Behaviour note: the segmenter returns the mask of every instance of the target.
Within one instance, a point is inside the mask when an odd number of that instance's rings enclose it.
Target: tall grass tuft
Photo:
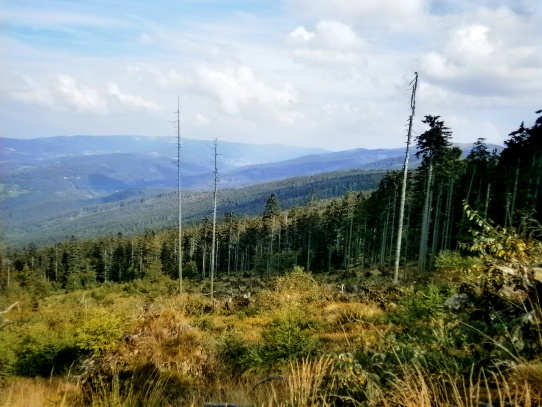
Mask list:
[[[290,363],[290,371],[287,380],[287,384],[289,396],[289,403],[293,406],[319,406],[326,401],[328,395],[326,391],[330,390],[323,387],[325,377],[330,374],[333,367],[333,360],[328,356],[323,356],[317,359],[310,359],[306,358],[300,361]]]

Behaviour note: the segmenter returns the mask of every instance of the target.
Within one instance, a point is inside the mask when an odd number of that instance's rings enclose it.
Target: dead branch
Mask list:
[[[14,303],[5,310],[4,311],[0,311],[0,314],[4,314],[8,312],[14,307],[19,305],[19,302],[18,301]],[[20,308],[19,309],[20,311]]]

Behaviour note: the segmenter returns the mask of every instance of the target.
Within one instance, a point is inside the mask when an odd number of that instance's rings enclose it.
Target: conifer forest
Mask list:
[[[539,110],[533,124],[522,124],[508,135],[503,151],[490,150],[481,136],[466,156],[453,143],[453,130],[440,115],[423,117],[424,130],[413,139],[414,154],[421,160],[418,166],[408,169],[403,211],[400,204],[404,171],[388,171],[373,191],[349,191],[341,197],[321,199],[308,195],[303,204],[285,208],[277,194],[270,193],[258,216],[230,211],[207,216],[195,223],[136,234],[116,232],[93,238],[73,237],[53,245],[29,244],[22,248],[2,247],[0,264],[0,406],[234,406],[542,406],[542,116]]]

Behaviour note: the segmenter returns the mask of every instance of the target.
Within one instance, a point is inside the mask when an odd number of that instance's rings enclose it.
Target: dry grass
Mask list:
[[[273,375],[262,378],[255,377],[245,381],[239,392],[229,394],[230,400],[234,400],[242,405],[269,406],[279,407],[284,406],[303,406],[307,407],[328,405],[328,390],[324,383],[324,378],[331,373],[333,366],[333,360],[326,355],[316,359],[304,359],[300,361],[290,363],[286,372],[280,375]]]
[[[356,302],[339,302],[331,301],[323,305],[323,306],[314,317],[315,320],[323,323],[318,336],[323,339],[328,343],[328,349],[333,352],[343,352],[347,350],[365,351],[376,348],[381,344],[383,333],[389,328],[385,325],[370,323],[386,313],[378,305]]]
[[[148,313],[139,318],[130,329],[128,340],[123,343],[119,351],[119,357],[129,364],[151,363],[159,369],[172,369],[193,377],[199,377],[203,374],[202,369],[208,357],[208,352],[205,345],[203,332],[192,324],[192,318],[187,318],[183,312],[176,309],[164,308]]]
[[[392,391],[381,393],[380,398],[372,401],[376,405],[411,407],[478,407],[482,405],[515,406],[532,407],[541,405],[542,401],[541,393],[542,389],[542,381],[536,382],[535,387],[527,381],[520,381],[502,371],[486,371],[482,370],[478,377],[460,378],[447,374],[443,376],[437,377],[416,365],[403,366],[402,375],[394,380]]]
[[[74,406],[87,405],[94,407],[127,407],[143,405],[147,407],[158,407],[166,405],[163,394],[168,385],[167,380],[156,371],[157,374],[149,376],[142,384],[133,379],[129,379],[128,382],[122,382],[118,375],[114,375],[111,381],[96,382],[94,392],[84,394],[80,393],[78,398],[73,403]]]
[[[435,376],[416,365],[403,365],[401,374],[392,381],[391,387],[382,387],[373,383],[368,399],[363,403],[350,399],[348,405],[396,407],[478,407],[484,403],[491,405],[505,405],[531,407],[540,406],[542,402],[539,374],[540,365],[534,364],[516,369],[511,377],[507,372],[481,372],[479,376],[465,379],[448,375]],[[208,402],[224,403],[229,402],[247,406],[260,406],[277,407],[296,406],[303,407],[330,406],[335,399],[332,386],[324,380],[333,370],[333,360],[325,356],[315,359],[307,359],[290,363],[284,374],[265,376],[250,376],[235,380],[225,377],[215,377],[213,381],[193,386],[183,398],[182,405],[200,406]],[[84,402],[81,386],[66,379],[34,379],[16,378],[0,389],[0,407],[63,407],[82,406]],[[168,376],[157,374],[148,377],[143,385],[134,381],[121,383],[117,374],[112,381],[98,383],[85,405],[93,407],[126,407],[143,404],[147,407],[169,405],[164,403],[163,395],[172,384],[163,378]]]
[[[74,397],[81,393],[78,385],[62,379],[18,378],[9,381],[7,384],[0,388],[0,407],[65,407],[72,406]]]
[[[333,367],[333,361],[328,357],[324,356],[314,360],[305,359],[301,361],[290,364],[290,373],[287,380],[289,393],[289,401],[290,405],[311,406],[321,405],[321,402],[326,400],[327,395],[323,389],[323,385],[324,377],[329,374]]]

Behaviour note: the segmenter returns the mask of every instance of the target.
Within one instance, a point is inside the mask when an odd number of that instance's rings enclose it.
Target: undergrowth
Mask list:
[[[438,270],[427,282],[396,287],[385,281],[351,287],[332,286],[300,268],[268,281],[247,297],[222,296],[212,299],[192,289],[182,295],[169,292],[169,288],[143,289],[149,282],[108,286],[66,294],[44,296],[37,311],[29,300],[9,311],[9,320],[0,327],[0,397],[0,406],[162,406],[177,405],[200,406],[206,403],[237,403],[243,406],[475,406],[485,403],[536,406],[542,403],[542,339],[540,295],[542,290],[537,268],[524,263],[520,266],[466,258],[444,251],[436,261]]]

